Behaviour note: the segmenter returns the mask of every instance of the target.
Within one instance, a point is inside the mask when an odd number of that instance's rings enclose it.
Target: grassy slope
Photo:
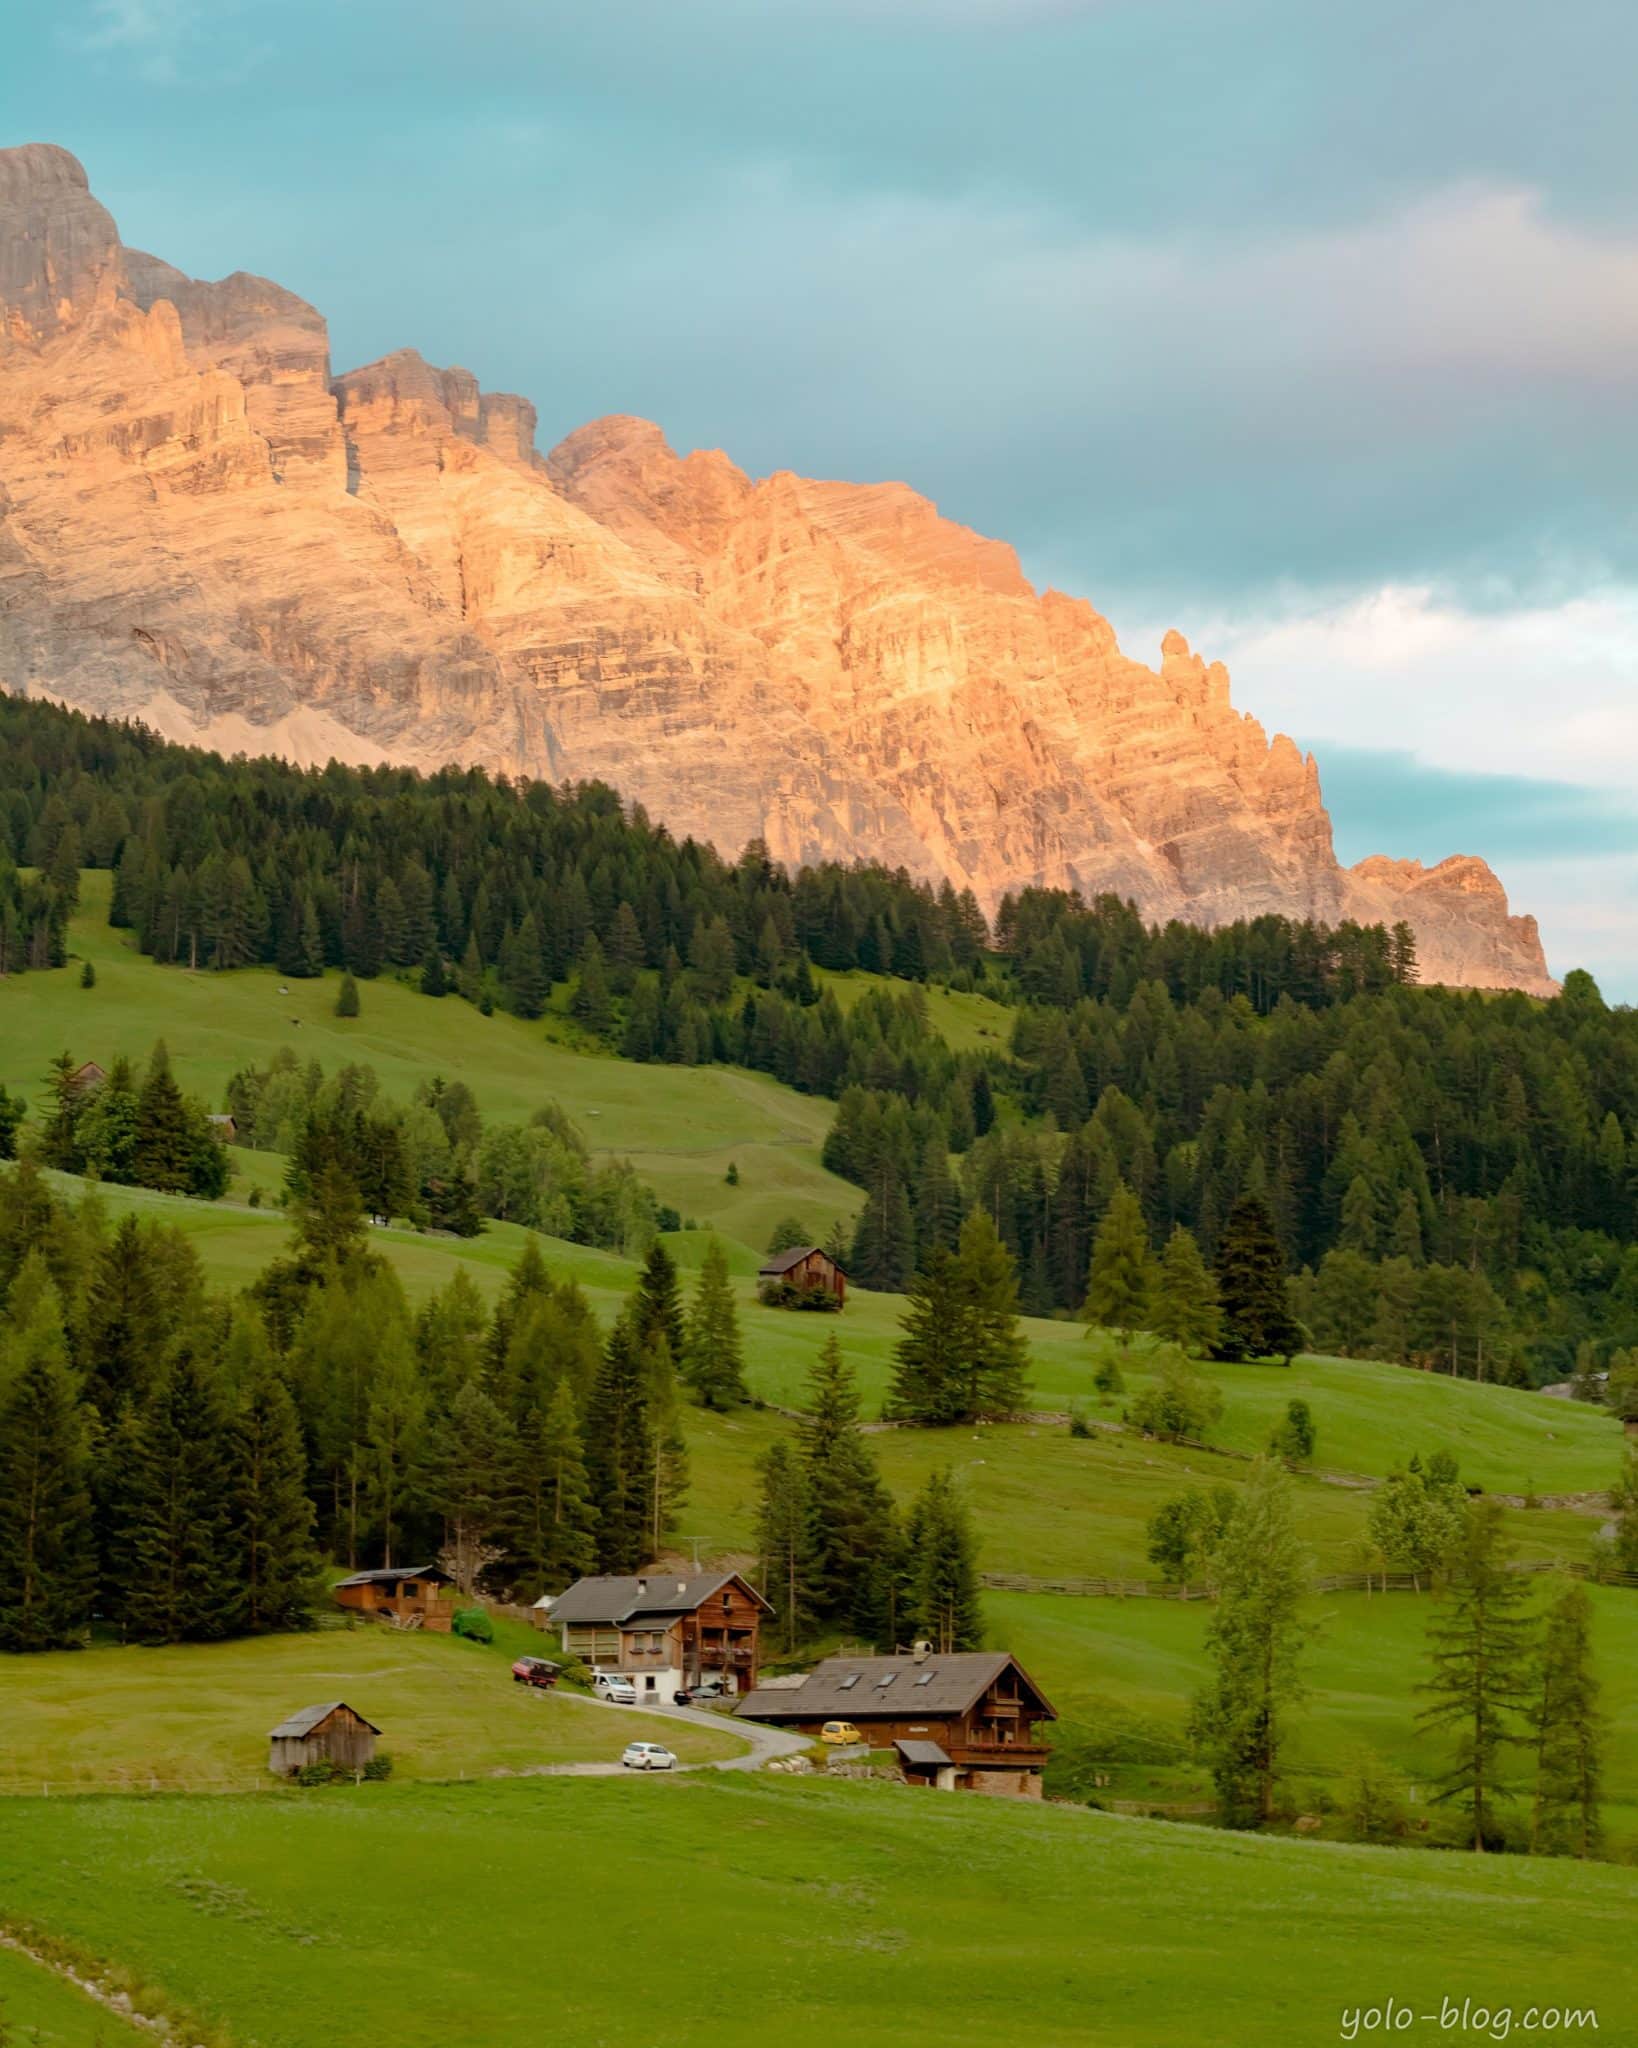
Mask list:
[[[1126,2042],[1157,2048],[1336,2041],[1342,2007],[1394,1994],[1427,2011],[1452,1992],[1495,2004],[1561,2000],[1600,2007],[1603,2040],[1630,2039],[1632,1875],[1603,1868],[1264,1842],[1039,1808],[880,1789],[743,1779],[410,1788],[395,1798],[19,1801],[0,1840],[0,1894],[10,1907],[138,1971],[262,2048],[483,2048],[540,2032],[596,2044],[648,2037],[681,2044],[959,2044]]]
[[[486,1118],[522,1121],[548,1099],[569,1106],[594,1149],[631,1158],[661,1197],[685,1214],[709,1212],[719,1229],[759,1248],[781,1216],[794,1208],[820,1234],[836,1216],[855,1214],[861,1195],[819,1165],[819,1150],[832,1109],[759,1076],[721,1068],[638,1067],[548,1033],[568,1033],[559,1020],[533,1024],[498,1014],[486,1020],[456,997],[433,1003],[388,978],[361,985],[362,1015],[353,1021],[333,1017],[338,977],[284,983],[268,968],[225,976],[155,968],[104,921],[111,877],[88,870],[71,938],[72,952],[96,965],[97,987],[83,991],[77,965],[15,978],[0,985],[0,1082],[35,1097],[49,1060],[66,1047],[82,1058],[141,1057],[163,1036],[183,1084],[217,1103],[232,1072],[289,1045],[301,1059],[317,1058],[330,1072],[349,1059],[372,1064],[388,1094],[406,1100],[418,1081],[438,1071],[468,1081]],[[738,1189],[723,1184],[730,1159],[741,1169]]]
[[[25,2048],[105,2048],[117,2042],[122,2048],[153,2039],[100,2005],[46,1968],[13,1951],[0,1946],[0,2039]]]
[[[1180,1745],[1189,1702],[1205,1676],[1205,1605],[1148,1600],[1119,1601],[991,1594],[985,1605],[992,1640],[1008,1644],[1045,1689],[1065,1722],[1084,1733],[1092,1755],[1112,1748],[1122,1728],[1134,1718],[1166,1740]],[[1415,1716],[1423,1702],[1415,1690],[1427,1675],[1426,1632],[1434,1604],[1430,1596],[1340,1596],[1312,1600],[1308,1612],[1315,1631],[1303,1659],[1309,1695],[1293,1713],[1292,1772],[1337,1786],[1355,1753],[1368,1749],[1410,1780],[1425,1779],[1444,1760],[1448,1745],[1417,1730]],[[1606,1747],[1605,1818],[1613,1847],[1628,1852],[1638,1847],[1638,1747],[1630,1737],[1638,1722],[1638,1619],[1629,1591],[1594,1587],[1595,1651],[1611,1733]],[[1115,1770],[1111,1796],[1158,1802],[1210,1796],[1203,1774],[1131,1766]],[[1521,1782],[1531,1783],[1533,1770],[1525,1758],[1510,1766]],[[1537,1602],[1550,1596],[1544,1581]]]
[[[627,1740],[662,1740],[688,1763],[742,1754],[738,1736],[635,1713],[621,1715],[569,1694],[540,1694],[513,1684],[503,1648],[369,1625],[302,1636],[144,1650],[110,1647],[0,1662],[0,1792],[130,1789],[257,1790],[274,1784],[267,1772],[267,1731],[295,1709],[323,1699],[343,1698],[379,1726],[398,1781],[484,1775],[568,1762],[615,1760]]]

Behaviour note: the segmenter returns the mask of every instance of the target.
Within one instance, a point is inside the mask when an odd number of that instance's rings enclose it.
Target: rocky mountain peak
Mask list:
[[[0,684],[147,721],[173,737],[306,760],[468,761],[526,776],[603,779],[672,827],[734,852],[757,835],[784,861],[871,858],[973,889],[987,907],[1030,883],[1131,896],[1149,916],[1213,924],[1258,913],[1412,921],[1430,977],[1550,989],[1533,921],[1509,916],[1501,886],[1481,861],[1336,863],[1316,763],[1232,705],[1228,673],[1169,632],[1153,668],[1122,653],[1111,625],[1085,599],[1032,588],[1012,548],[960,525],[907,485],[748,475],[718,450],[677,454],[658,425],[622,414],[590,422],[540,457],[533,405],[405,348],[332,378],[323,316],[293,293],[244,271],[209,283],[126,247],[67,152],[36,144],[0,153],[0,601]]]

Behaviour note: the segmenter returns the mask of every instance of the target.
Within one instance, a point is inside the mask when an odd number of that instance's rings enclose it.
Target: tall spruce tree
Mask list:
[[[961,1225],[956,1262],[957,1279],[963,1311],[964,1379],[956,1420],[966,1422],[1016,1413],[1024,1403],[1029,1352],[1020,1327],[1017,1269],[986,1211],[974,1208]]]
[[[505,1514],[504,1502],[515,1465],[516,1443],[512,1421],[480,1386],[470,1380],[458,1389],[448,1407],[437,1413],[430,1427],[426,1467],[426,1493],[444,1525],[439,1560],[465,1598],[475,1597],[485,1573],[500,1560],[499,1528]]]
[[[684,1356],[687,1335],[676,1262],[662,1240],[656,1238],[647,1251],[633,1302],[633,1310],[639,1339],[644,1342],[657,1335],[664,1338],[673,1366]]]
[[[1299,1606],[1308,1586],[1308,1563],[1297,1533],[1290,1482],[1277,1467],[1259,1459],[1214,1548],[1210,1567],[1218,1595],[1205,1631],[1212,1672],[1191,1713],[1191,1733],[1210,1765],[1222,1820],[1234,1828],[1265,1825],[1272,1819],[1290,1709],[1302,1695],[1299,1661],[1304,1635]]]
[[[1222,1336],[1222,1314],[1217,1285],[1190,1230],[1177,1224],[1168,1239],[1159,1263],[1149,1323],[1155,1334],[1195,1357],[1209,1357]]]
[[[655,1330],[643,1344],[644,1405],[649,1439],[649,1463],[645,1478],[646,1555],[651,1558],[660,1555],[667,1534],[675,1525],[677,1514],[688,1497],[689,1469],[686,1441],[683,1434],[675,1374],[670,1349],[662,1333]]]
[[[1456,1756],[1438,1781],[1434,1799],[1454,1804],[1471,1817],[1472,1848],[1482,1852],[1493,1840],[1504,1791],[1500,1773],[1505,1750],[1521,1741],[1518,1722],[1530,1705],[1534,1628],[1526,1612],[1530,1583],[1510,1569],[1513,1553],[1504,1531],[1502,1506],[1494,1500],[1481,1498],[1465,1505],[1460,1536],[1449,1557],[1447,1583],[1428,1631],[1433,1676],[1422,1689],[1431,1699],[1418,1718],[1423,1726],[1455,1736]]]
[[[575,1397],[566,1379],[553,1387],[545,1407],[530,1406],[516,1427],[512,1462],[503,1494],[499,1527],[509,1572],[529,1599],[561,1588],[590,1569],[596,1556],[597,1508],[592,1500]]]
[[[981,1648],[984,1630],[976,1564],[977,1546],[969,1512],[949,1470],[934,1470],[911,1509],[906,1536],[911,1608],[916,1629],[943,1655]]]
[[[1115,1331],[1123,1347],[1135,1332],[1149,1327],[1156,1279],[1154,1262],[1142,1206],[1124,1182],[1116,1187],[1097,1229],[1090,1258],[1085,1309],[1087,1321]]]
[[[804,1637],[811,1620],[810,1597],[813,1515],[803,1466],[784,1437],[773,1442],[761,1461],[763,1486],[758,1519],[759,1574],[763,1593],[772,1608],[773,1633],[780,1649],[788,1655]]]
[[[243,1390],[228,1433],[236,1564],[242,1601],[238,1625],[252,1634],[310,1627],[321,1591],[320,1563],[312,1542],[313,1506],[305,1490],[305,1454],[299,1418],[288,1387],[270,1364],[264,1364]]]
[[[715,1235],[706,1250],[687,1317],[685,1341],[681,1361],[682,1377],[706,1409],[724,1409],[745,1403],[749,1397],[743,1374],[742,1348],[736,1306],[729,1279],[726,1253]]]
[[[1531,1851],[1588,1858],[1598,1854],[1604,1840],[1600,1804],[1605,1731],[1592,1647],[1592,1602],[1584,1587],[1573,1583],[1565,1587],[1547,1613],[1529,1716],[1534,1738],[1537,1778],[1531,1830]]]
[[[25,1651],[78,1647],[88,1634],[97,1583],[86,1424],[66,1361],[43,1346],[25,1361],[0,1403],[0,1650]]]
[[[233,1519],[233,1456],[216,1376],[190,1345],[160,1373],[142,1406],[122,1423],[114,1443],[116,1479],[111,1569],[112,1599],[128,1638],[150,1644],[221,1639],[240,1627],[244,1605]]]
[[[1285,1260],[1266,1204],[1255,1196],[1246,1196],[1232,1207],[1217,1248],[1216,1275],[1224,1326],[1213,1356],[1230,1361],[1275,1357],[1289,1361],[1301,1347],[1302,1335],[1290,1312],[1285,1279]]]
[[[648,1521],[648,1486],[652,1455],[648,1425],[642,1336],[631,1305],[620,1314],[608,1337],[590,1399],[586,1424],[587,1470],[598,1515],[596,1535],[597,1563],[605,1572],[630,1573],[644,1563]]]
[[[138,1184],[166,1192],[184,1192],[191,1186],[194,1170],[194,1141],[187,1106],[171,1072],[164,1041],[155,1044],[138,1098],[132,1170]]]
[[[857,1284],[871,1290],[893,1292],[905,1289],[914,1263],[915,1229],[904,1181],[885,1153],[871,1176],[865,1203],[856,1225],[846,1271]]]
[[[967,1356],[961,1283],[955,1256],[935,1245],[911,1284],[896,1346],[887,1409],[893,1416],[935,1426],[956,1421]]]
[[[828,1621],[842,1622],[879,1641],[890,1619],[881,1612],[882,1570],[896,1561],[897,1540],[893,1505],[861,1426],[856,1376],[845,1360],[835,1333],[829,1334],[808,1374],[806,1415],[799,1426],[801,1463],[812,1526],[803,1582],[817,1616]]]

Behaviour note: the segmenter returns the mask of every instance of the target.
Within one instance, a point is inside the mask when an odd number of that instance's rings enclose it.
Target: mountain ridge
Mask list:
[[[1111,626],[1086,599],[1033,588],[1011,547],[946,519],[910,486],[747,475],[718,450],[676,455],[657,425],[621,414],[588,423],[542,456],[533,404],[403,349],[334,376],[323,316],[290,291],[243,271],[206,283],[124,243],[74,157],[50,144],[0,152],[0,685],[151,723],[168,736],[218,748],[435,767],[453,759],[553,780],[604,779],[669,825],[731,852],[758,836],[781,861],[868,858],[972,889],[986,908],[1031,883],[1132,896],[1146,915],[1213,925],[1256,914],[1413,923],[1428,979],[1552,991],[1537,931],[1482,860],[1336,862],[1314,758],[1232,705],[1228,673],[1170,632],[1154,669],[1123,654]]]

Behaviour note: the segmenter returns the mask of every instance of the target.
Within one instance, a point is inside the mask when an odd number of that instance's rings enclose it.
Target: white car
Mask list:
[[[619,1704],[636,1704],[636,1691],[629,1681],[613,1674],[598,1674],[594,1679],[593,1689],[596,1696],[606,1701]]]
[[[625,1768],[641,1770],[669,1770],[675,1767],[677,1760],[674,1754],[660,1744],[639,1741],[631,1743],[622,1754],[621,1763]]]

